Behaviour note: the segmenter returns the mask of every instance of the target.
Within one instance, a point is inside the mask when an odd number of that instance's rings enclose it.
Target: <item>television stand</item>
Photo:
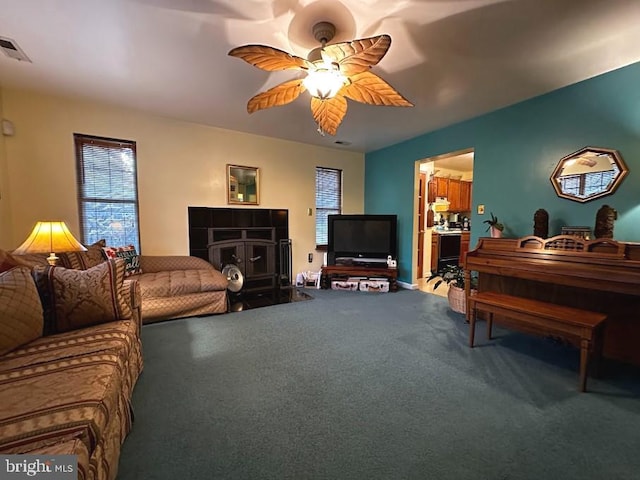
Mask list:
[[[323,266],[321,270],[321,280],[320,284],[322,289],[330,289],[332,280],[336,277],[342,277],[342,278],[358,276],[369,277],[386,278],[389,282],[389,291],[395,292],[398,288],[397,283],[397,276],[398,272],[397,268],[388,268],[385,262],[384,266],[378,267],[372,267],[353,265],[333,265]]]

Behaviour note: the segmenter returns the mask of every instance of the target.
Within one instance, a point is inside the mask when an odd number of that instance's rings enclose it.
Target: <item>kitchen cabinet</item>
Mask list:
[[[432,232],[431,255],[430,268],[433,275],[437,270],[439,250],[439,236],[436,232]]]
[[[472,208],[471,200],[472,194],[472,182],[466,181],[460,181],[460,212],[470,212]]]
[[[472,208],[471,198],[472,194],[472,182],[468,181],[439,177],[434,177],[428,182],[427,189],[427,201],[429,204],[434,203],[437,197],[445,197],[449,202],[449,211],[455,213],[466,212],[470,212]]]
[[[439,197],[448,197],[449,180],[448,178],[440,177],[434,177],[436,185],[436,196]]]
[[[461,180],[449,179],[448,182],[448,187],[447,198],[449,202],[449,212],[461,212],[460,192],[461,194]]]
[[[427,192],[427,202],[430,204],[435,202],[436,198],[436,183],[435,179],[432,178],[428,183]]]

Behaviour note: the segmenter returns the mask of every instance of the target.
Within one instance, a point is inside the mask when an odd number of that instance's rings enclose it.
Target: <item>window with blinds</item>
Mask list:
[[[615,164],[611,170],[570,175],[564,175],[558,178],[561,185],[561,189],[563,193],[575,196],[581,198],[587,198],[603,192],[611,185],[620,171]]]
[[[315,185],[316,197],[316,248],[321,249],[326,249],[328,238],[328,228],[327,217],[331,214],[341,214],[342,210],[342,170],[320,167],[316,167],[316,181]]]
[[[109,246],[119,246],[134,245],[140,253],[138,210],[136,155],[136,142],[74,134],[77,165],[77,187],[82,243],[90,244],[104,238]]]

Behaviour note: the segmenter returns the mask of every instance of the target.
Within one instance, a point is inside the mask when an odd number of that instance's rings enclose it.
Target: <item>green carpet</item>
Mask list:
[[[468,348],[468,326],[461,315],[451,311],[443,298],[414,291],[383,294],[313,290],[314,300],[274,306],[223,315],[170,321],[142,327],[145,369],[134,391],[135,423],[122,451],[118,479],[516,479],[640,479],[640,377],[638,369],[608,364],[603,379],[588,379],[588,393],[578,393],[578,350],[549,340],[495,328],[496,340],[486,342],[484,324],[479,325],[475,349]]]

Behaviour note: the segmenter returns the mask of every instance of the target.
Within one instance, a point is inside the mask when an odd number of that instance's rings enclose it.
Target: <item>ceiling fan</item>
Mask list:
[[[335,26],[327,21],[314,24],[313,31],[314,38],[321,43],[321,47],[312,50],[305,59],[266,45],[246,45],[232,49],[228,54],[266,71],[299,70],[307,74],[303,77],[282,83],[264,92],[257,94],[248,101],[247,108],[249,113],[268,108],[287,104],[293,101],[307,89],[311,95],[311,111],[321,134],[335,135],[347,111],[347,98],[362,103],[376,105],[409,107],[413,105],[390,85],[369,70],[382,59],[390,47],[391,37],[386,34],[334,44],[328,44],[335,35]]]

